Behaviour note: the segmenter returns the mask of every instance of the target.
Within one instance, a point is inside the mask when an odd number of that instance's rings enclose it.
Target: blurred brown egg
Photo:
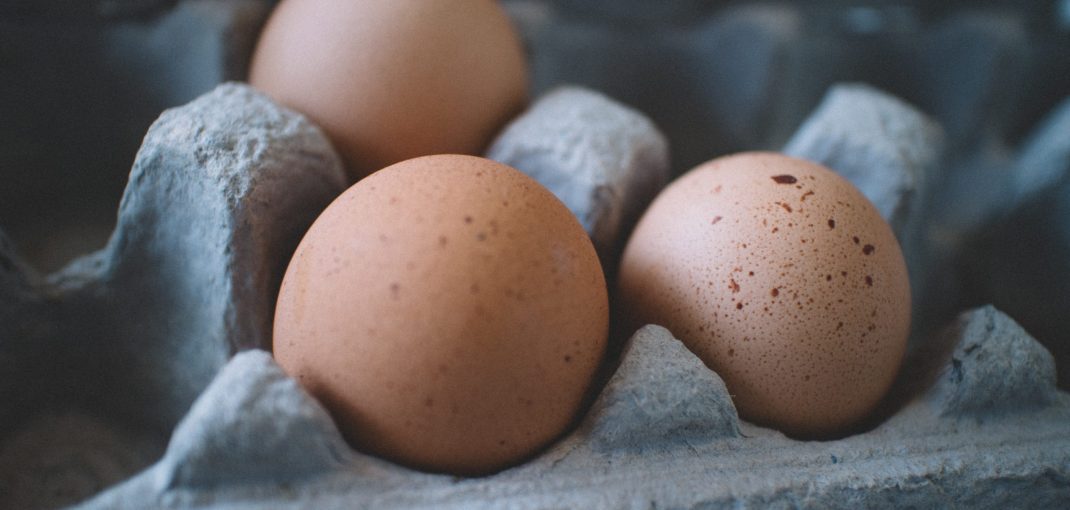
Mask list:
[[[480,154],[502,126],[525,106],[527,99],[527,67],[519,37],[503,9],[493,0],[282,0],[263,31],[252,60],[249,82],[282,104],[305,114],[325,130],[347,163],[353,181],[388,165],[417,156],[444,153]]]
[[[281,366],[329,409],[344,434],[356,447],[420,469],[470,475],[493,472],[528,457],[562,434],[576,415],[605,349],[608,326],[608,303],[605,279],[591,241],[571,212],[542,185],[506,165],[477,157],[446,155],[412,159],[378,171],[350,188],[324,211],[301,242],[285,275],[277,306],[274,330],[274,355]]]
[[[897,240],[874,206],[847,181],[821,165],[770,153],[746,153],[713,160],[690,171],[665,189],[645,213],[624,250],[618,291],[627,312],[636,324],[655,323],[667,327],[724,379],[742,418],[798,436],[825,437],[841,434],[871,411],[888,390],[904,355],[910,322],[910,298],[907,271]]]

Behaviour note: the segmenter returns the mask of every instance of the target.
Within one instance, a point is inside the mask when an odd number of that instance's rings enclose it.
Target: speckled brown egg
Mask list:
[[[276,310],[273,349],[278,363],[329,409],[346,438],[357,448],[424,470],[474,475],[492,472],[522,460],[558,437],[573,420],[605,350],[608,325],[608,300],[604,277],[591,241],[571,212],[543,186],[508,166],[477,157],[444,155],[407,160],[375,173],[350,188],[322,213],[299,245],[284,278]]]
[[[800,437],[827,437],[841,434],[869,413],[888,390],[904,355],[910,320],[910,298],[907,271],[897,240],[874,206],[849,182],[823,166],[773,153],[746,153],[717,159],[693,169],[666,188],[645,213],[623,252],[618,292],[633,323],[656,323],[668,328],[725,381],[742,418]]]
[[[503,8],[495,0],[282,0],[271,16],[254,51],[249,78],[250,83],[281,103],[306,115],[323,128],[343,157],[353,181],[390,164],[422,155],[448,153],[479,154],[503,125],[523,108],[527,102],[528,70],[520,39]]]

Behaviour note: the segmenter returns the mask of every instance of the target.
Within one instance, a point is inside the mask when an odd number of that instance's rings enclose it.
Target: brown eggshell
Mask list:
[[[325,210],[300,244],[284,278],[278,302],[274,330],[274,354],[280,365],[329,408],[346,437],[358,448],[422,469],[463,474],[486,474],[520,461],[560,435],[574,418],[605,349],[608,326],[608,301],[604,277],[591,241],[569,210],[542,186],[513,168],[481,158],[451,155],[416,158],[382,170],[354,185]]]
[[[742,418],[773,427],[795,436],[822,437],[839,434],[870,412],[890,387],[904,354],[910,321],[910,297],[907,271],[897,240],[872,204],[847,181],[821,165],[770,153],[746,153],[714,160],[696,168],[668,186],[648,209],[630,239],[621,263],[619,289],[625,307],[634,322],[663,324],[724,379]]]
[[[282,0],[270,18],[255,49],[248,81],[281,103],[307,115],[325,130],[347,163],[353,181],[390,164],[421,155],[445,153],[480,154],[500,128],[526,105],[527,97],[527,67],[519,37],[497,1],[486,0]]]

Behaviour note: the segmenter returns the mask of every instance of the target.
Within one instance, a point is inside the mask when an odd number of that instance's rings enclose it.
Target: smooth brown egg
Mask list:
[[[420,469],[468,475],[490,473],[524,459],[557,438],[572,422],[602,357],[608,331],[608,300],[604,275],[590,239],[570,211],[542,185],[506,165],[470,156],[445,155],[416,158],[383,169],[351,187],[320,215],[298,247],[282,283],[274,325],[274,355],[281,366],[329,409],[344,434],[355,447]]]
[[[353,181],[390,164],[421,155],[447,153],[480,154],[500,128],[526,105],[528,73],[521,42],[508,17],[494,0],[282,0],[270,18],[254,52],[248,81],[282,104],[305,114],[324,129],[347,163]]]
[[[910,321],[910,298],[907,271],[897,240],[872,204],[847,181],[821,165],[772,153],[746,153],[713,160],[692,170],[666,188],[645,213],[629,241],[622,259],[618,286],[622,302],[635,324],[654,323],[667,327],[725,381],[742,418],[801,437],[826,437],[841,434],[869,413],[888,390],[904,355]]]

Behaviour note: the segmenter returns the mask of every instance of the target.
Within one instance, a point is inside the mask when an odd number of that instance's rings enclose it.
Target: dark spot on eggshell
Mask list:
[[[835,229],[835,227],[836,223],[834,219],[829,219],[828,221],[828,225],[830,229]]]
[[[470,224],[474,221],[473,220],[472,216],[465,216],[464,219],[464,223],[469,224]]]
[[[793,212],[792,208],[789,204],[781,202],[776,202],[776,204],[780,206],[782,208],[789,213]]]
[[[875,251],[875,247],[873,245],[867,244],[863,247],[863,254],[866,255],[870,255]]]
[[[711,224],[714,225],[715,225],[720,222],[723,218],[722,216],[716,216],[711,220]]]
[[[797,182],[797,178],[791,175],[784,174],[786,175],[781,175],[773,176],[772,180],[779,184],[793,184]]]
[[[426,397],[424,400],[424,405],[429,408],[434,406],[434,400],[430,397]]]
[[[801,196],[800,200],[801,202],[805,202],[806,198],[815,194],[813,191],[807,191]]]
[[[873,285],[873,281],[872,277],[867,275],[865,278],[866,285],[872,287]]]
[[[738,310],[742,310],[743,306],[744,306],[742,302],[740,302],[736,304],[736,309]]]
[[[729,288],[733,294],[740,292],[740,286],[734,279],[730,279]]]
[[[391,297],[394,299],[398,299],[400,296],[400,286],[399,284],[395,282],[396,283],[391,283],[390,287]]]
[[[779,289],[777,288],[772,288],[770,294],[771,292],[771,296],[774,297],[774,298],[779,296]]]
[[[441,247],[445,247],[448,243],[448,237],[443,235],[444,236],[439,236],[438,241],[439,246]]]
[[[571,363],[572,359],[573,358],[569,355],[565,355],[563,358],[566,363]]]

